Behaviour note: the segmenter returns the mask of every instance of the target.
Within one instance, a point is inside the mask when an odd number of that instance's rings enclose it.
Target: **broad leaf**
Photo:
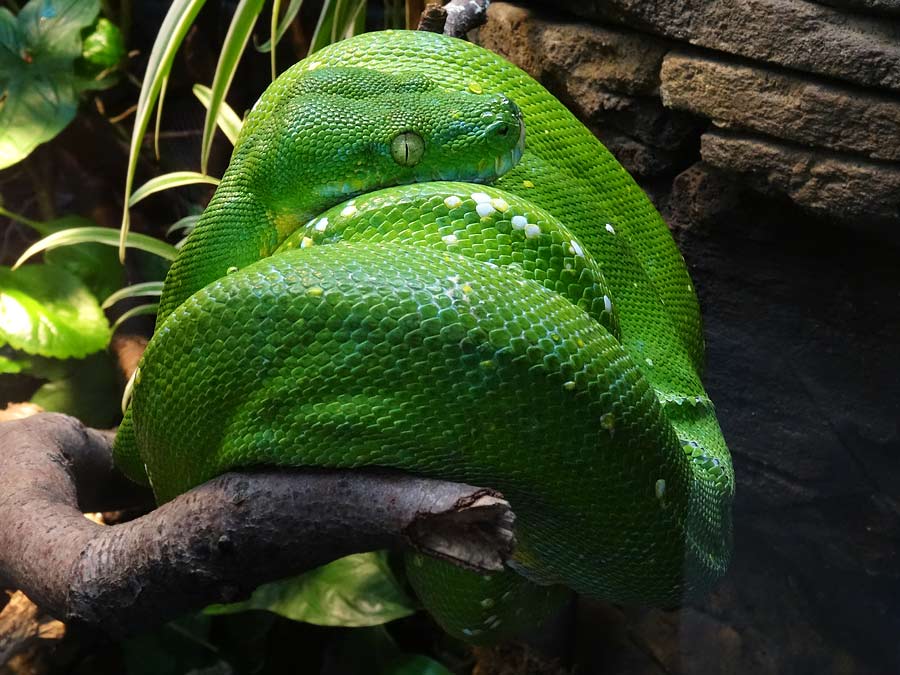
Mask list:
[[[348,556],[300,576],[260,586],[248,600],[236,604],[211,606],[205,611],[215,614],[259,609],[271,611],[290,619],[321,625],[338,626],[374,626],[412,614],[417,610],[414,602],[405,592],[389,566],[385,552],[373,552]]]
[[[47,411],[64,413],[78,418],[86,425],[99,428],[111,428],[121,415],[120,410],[121,391],[116,367],[108,353],[101,352],[84,359],[65,361],[66,374],[62,379],[57,379],[42,385],[32,397],[31,402],[40,406]]]
[[[99,11],[99,0],[30,0],[15,18],[6,8],[0,8],[0,117],[0,170],[23,159],[40,144],[55,137],[75,116],[80,91],[96,86],[93,81],[77,76],[74,62],[82,56],[81,30],[93,23]]]
[[[27,361],[22,361],[0,354],[0,374],[17,374],[21,373],[27,369],[28,363]]]
[[[84,38],[82,49],[82,58],[88,63],[99,68],[105,69],[112,68],[122,61],[126,53],[123,36],[118,27],[106,19],[101,17],[94,26],[92,31]]]
[[[380,675],[452,675],[452,672],[440,663],[426,656],[417,654],[405,654],[398,657],[392,661],[381,671]]]
[[[106,347],[110,338],[110,327],[96,299],[77,277],[63,269],[52,265],[29,265],[15,271],[0,266],[0,338],[13,348],[27,353],[58,358],[80,358]]]

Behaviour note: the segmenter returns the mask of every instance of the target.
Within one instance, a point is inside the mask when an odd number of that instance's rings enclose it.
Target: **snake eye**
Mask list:
[[[391,155],[395,162],[402,166],[414,166],[420,162],[424,153],[424,142],[421,136],[413,132],[406,131],[399,134],[391,141]]]

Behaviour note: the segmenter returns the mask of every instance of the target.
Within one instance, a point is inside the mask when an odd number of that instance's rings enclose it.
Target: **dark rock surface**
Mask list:
[[[543,0],[544,6],[565,10],[583,18],[611,20],[658,35],[723,52],[777,64],[803,71],[825,75],[864,85],[900,91],[900,21],[847,14],[827,6],[801,0],[561,0],[552,3]]]
[[[649,93],[630,93],[618,83],[591,83],[578,76],[578,59],[594,57],[573,49],[557,63],[543,57],[542,37],[557,21],[575,34],[593,27],[572,28],[572,19],[494,3],[479,37],[525,67],[565,102],[639,179],[672,226],[701,299],[709,358],[705,380],[733,455],[737,484],[734,512],[735,550],[730,572],[712,595],[678,610],[624,608],[582,600],[579,604],[572,659],[583,673],[658,675],[705,673],[878,675],[900,672],[900,268],[900,171],[896,90],[900,89],[900,22],[851,14],[802,0],[611,0],[587,2],[564,0],[553,7],[671,38],[662,66],[661,87],[665,103],[693,111],[679,122]],[[889,9],[890,0],[833,0],[861,10]],[[767,62],[754,64],[721,51]],[[605,52],[607,58],[628,58],[621,52]],[[875,87],[867,89],[821,75]]]
[[[736,61],[713,54],[672,51],[665,56],[661,71],[661,95],[665,106],[689,111],[707,118],[718,126],[756,132],[791,141],[886,160],[900,160],[900,97],[831,82],[757,64]]]
[[[659,68],[663,57],[669,47],[665,41],[626,28],[601,26],[576,21],[548,20],[524,8],[512,4],[492,3],[488,10],[489,27],[480,29],[478,42],[487,48],[503,55],[541,81],[548,76],[575,81],[578,86],[598,87],[607,91],[616,91],[633,94],[653,94],[659,86]]]
[[[900,17],[900,0],[813,0],[817,3],[861,13],[868,14]]]
[[[709,164],[741,174],[762,192],[784,194],[811,213],[827,220],[840,220],[862,230],[879,228],[891,236],[896,236],[896,228],[900,223],[900,164],[878,162],[789,144],[762,137],[717,130],[705,133],[701,140],[701,157]]]

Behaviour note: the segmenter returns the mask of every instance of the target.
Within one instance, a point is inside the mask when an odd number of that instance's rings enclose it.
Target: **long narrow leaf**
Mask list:
[[[159,143],[159,136],[160,132],[164,101],[166,95],[168,84],[168,74],[163,79],[160,89],[156,111],[154,134],[154,156],[158,162],[160,158]]]
[[[216,117],[216,122],[225,135],[233,145],[236,144],[243,122],[234,110],[223,100],[220,105],[220,109]],[[199,84],[195,84],[192,89],[194,94],[205,108],[209,109],[211,98],[211,90],[206,86]]]
[[[309,53],[311,54],[328,45],[351,36],[357,32],[361,31],[365,16],[366,0],[325,0],[310,44]]]
[[[278,18],[281,7],[281,0],[273,0],[271,11],[270,26],[270,55],[271,77],[273,82],[277,75],[277,42]]]
[[[112,294],[102,303],[101,308],[106,309],[120,301],[127,298],[147,296],[161,296],[163,287],[163,281],[150,281],[131,285],[118,290]]]
[[[125,188],[126,202],[123,212],[119,245],[120,259],[124,260],[126,241],[130,224],[128,199],[131,193],[141,144],[164,80],[169,74],[175,54],[198,13],[205,3],[205,0],[173,0],[155,40],[149,59],[138,102],[130,146]]]
[[[265,0],[240,0],[234,14],[220,54],[211,90],[210,100],[205,121],[201,146],[201,171],[206,173],[212,141],[219,109],[225,99],[241,56],[245,48],[251,32],[262,9]]]
[[[129,206],[133,206],[148,196],[157,192],[177,187],[188,185],[201,183],[214,185],[218,185],[219,181],[217,178],[200,173],[189,171],[170,172],[154,178],[153,178],[136,190],[131,196],[129,200]]]
[[[303,0],[292,0],[280,21],[277,21],[278,15],[278,10],[280,7],[280,0],[274,0],[272,20],[273,26],[271,39],[255,48],[262,53],[273,51],[302,7]]]
[[[158,310],[158,303],[154,303],[137,306],[132,308],[123,313],[113,324],[111,328],[113,334],[118,328],[118,327],[126,321],[136,316],[147,315],[155,315]]]
[[[183,230],[189,234],[196,225],[200,218],[200,215],[191,215],[180,219],[168,228],[166,232],[167,237],[176,232]]]
[[[336,0],[324,0],[323,6],[320,12],[316,26],[311,39],[308,54],[311,54],[329,44],[337,6]]]
[[[15,263],[13,269],[17,268],[30,258],[38,253],[60,247],[87,242],[91,242],[115,246],[119,246],[119,232],[112,228],[94,227],[80,227],[60,231],[43,238],[28,248]],[[139,249],[159,256],[167,260],[173,260],[177,253],[175,247],[161,240],[145,235],[137,233],[129,233],[126,239],[126,246]]]

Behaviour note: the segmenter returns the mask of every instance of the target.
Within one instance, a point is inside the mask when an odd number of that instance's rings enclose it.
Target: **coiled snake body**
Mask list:
[[[450,632],[470,640],[494,639],[515,630],[555,604],[564,588],[609,600],[667,605],[708,588],[729,562],[733,473],[727,448],[699,378],[703,352],[698,306],[685,266],[662,219],[629,175],[577,120],[537,82],[502,58],[471,44],[431,33],[398,31],[365,34],[317,52],[277,78],[250,113],[223,181],[167,277],[156,333],[143,358],[116,448],[118,462],[132,477],[148,479],[162,502],[228,469],[257,465],[389,467],[496,488],[509,499],[516,514],[517,549],[509,571],[486,578],[432,559],[410,558],[410,578],[426,606]]]

